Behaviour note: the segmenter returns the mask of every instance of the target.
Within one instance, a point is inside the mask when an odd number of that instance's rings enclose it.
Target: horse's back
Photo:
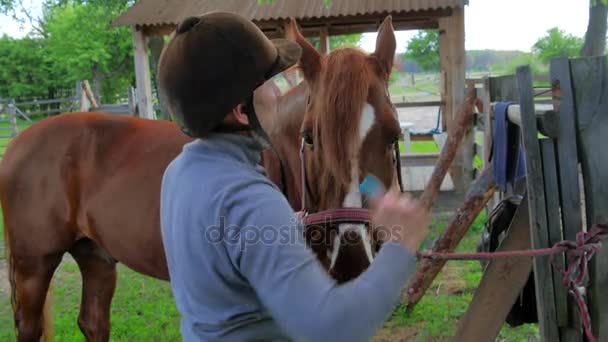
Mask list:
[[[5,224],[13,239],[23,241],[29,236],[35,236],[40,243],[23,246],[31,251],[48,253],[67,249],[77,240],[84,237],[92,239],[106,250],[114,258],[143,272],[156,276],[164,276],[165,271],[158,263],[163,263],[158,230],[158,204],[161,178],[166,166],[181,150],[183,144],[189,141],[173,123],[100,113],[70,113],[46,119],[33,125],[19,134],[8,146],[0,167],[0,199],[5,217]],[[132,251],[149,249],[160,256],[141,261]],[[141,213],[150,213],[142,218]]]

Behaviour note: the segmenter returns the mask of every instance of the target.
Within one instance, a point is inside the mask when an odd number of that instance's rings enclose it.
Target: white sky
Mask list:
[[[536,40],[542,36],[549,29],[556,26],[575,36],[584,37],[587,25],[589,0],[469,0],[469,4],[465,10],[466,50],[481,49],[510,50],[529,51]],[[9,17],[0,15],[0,36],[4,33],[14,37],[22,37],[30,30],[28,26],[22,28],[13,20]],[[416,31],[397,31],[398,52],[404,52],[410,37],[414,35]],[[372,51],[375,46],[376,33],[366,33],[363,38],[361,47],[365,50]],[[40,0],[25,0],[24,2],[32,7],[37,15],[40,15]]]

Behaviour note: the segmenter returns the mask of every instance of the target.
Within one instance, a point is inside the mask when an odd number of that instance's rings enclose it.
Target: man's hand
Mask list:
[[[417,252],[420,245],[426,237],[428,233],[428,227],[430,223],[430,216],[427,210],[425,210],[419,205],[418,201],[405,194],[400,194],[398,190],[391,190],[383,196],[373,200],[372,211],[372,226],[385,241],[393,241],[399,243],[413,254]]]

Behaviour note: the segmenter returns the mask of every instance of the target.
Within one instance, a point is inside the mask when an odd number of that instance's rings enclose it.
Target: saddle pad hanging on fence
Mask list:
[[[493,134],[492,160],[493,172],[496,182],[500,189],[504,192],[508,184],[512,184],[525,176],[525,164],[518,126],[509,122],[508,117],[508,108],[514,102],[498,102],[495,107],[495,126]]]

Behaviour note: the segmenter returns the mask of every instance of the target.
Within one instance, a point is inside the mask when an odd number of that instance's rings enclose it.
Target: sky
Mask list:
[[[529,52],[533,44],[549,29],[556,26],[570,34],[580,37],[584,37],[587,25],[589,13],[589,0],[469,0],[469,4],[465,9],[465,49],[470,50],[488,49],[501,50],[519,50]],[[0,15],[0,36],[4,33],[14,37],[23,37],[30,27],[21,28],[19,24],[9,17]],[[397,52],[404,52],[409,40],[417,31],[400,31],[396,33],[397,39]],[[361,43],[361,48],[367,51],[374,51],[376,33],[365,33]],[[24,2],[33,8],[35,14],[40,15],[40,0],[24,0]]]

